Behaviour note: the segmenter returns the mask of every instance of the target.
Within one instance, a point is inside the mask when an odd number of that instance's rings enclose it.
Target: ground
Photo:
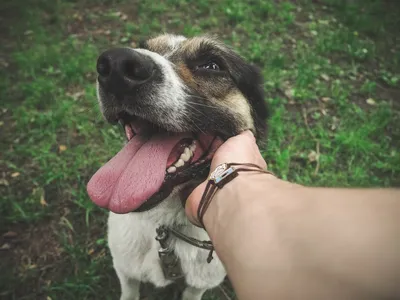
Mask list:
[[[16,0],[0,2],[0,95],[1,99],[0,122],[1,141],[0,146],[0,299],[119,299],[119,285],[111,265],[105,234],[106,212],[94,206],[86,194],[85,185],[95,170],[118,150],[123,139],[120,129],[107,124],[101,117],[95,98],[95,63],[99,52],[113,45],[134,46],[140,39],[164,31],[191,36],[202,33],[216,34],[249,60],[261,67],[265,78],[266,99],[272,111],[269,127],[268,147],[264,153],[270,169],[281,177],[298,183],[315,186],[384,187],[400,185],[400,7],[396,1],[384,0],[263,0],[197,0],[165,0],[160,2],[131,0],[95,0],[75,1]],[[171,299],[174,288],[159,291],[147,285],[143,293],[144,299]],[[208,292],[204,299],[233,298],[226,283],[224,289],[229,295],[224,296],[220,289]]]

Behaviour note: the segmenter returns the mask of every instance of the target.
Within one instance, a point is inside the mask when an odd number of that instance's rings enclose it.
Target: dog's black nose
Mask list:
[[[103,52],[99,57],[97,61],[98,80],[110,93],[119,93],[129,91],[150,80],[155,69],[155,65],[152,59],[134,50],[127,48],[115,48]]]

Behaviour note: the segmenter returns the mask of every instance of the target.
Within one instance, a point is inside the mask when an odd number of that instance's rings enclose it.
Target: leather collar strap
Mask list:
[[[181,198],[186,201],[186,199],[198,184],[206,179],[209,172],[210,162],[206,161],[194,167],[187,170],[184,170],[173,175],[169,174],[166,176],[169,176],[168,180],[173,180],[175,185],[164,185],[161,190],[151,197],[139,207],[135,210],[131,212],[138,213],[147,211],[155,207],[164,201],[171,193],[174,187],[175,186],[184,183],[188,180],[188,176],[192,178],[192,180],[199,181],[196,185],[191,184],[185,187],[184,189],[186,197]]]
[[[210,250],[209,254],[207,258],[207,262],[210,263],[213,258],[212,256],[214,249],[211,241],[201,241],[194,238],[192,238],[172,228],[168,228],[169,231],[178,238],[196,247],[201,248],[206,250]]]

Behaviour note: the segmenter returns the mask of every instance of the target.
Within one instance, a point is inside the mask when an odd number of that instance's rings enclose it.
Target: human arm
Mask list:
[[[258,173],[242,173],[217,192],[204,216],[203,221],[218,254],[225,266],[239,299],[391,299],[400,297],[400,191],[393,189],[342,189],[305,187],[280,180],[272,176]],[[216,153],[212,168],[223,162],[252,162],[264,167],[262,158],[252,136],[245,134],[235,138],[240,140],[227,145],[227,150],[223,148]],[[195,213],[204,187],[204,183],[192,193],[187,202],[187,214],[195,222]]]

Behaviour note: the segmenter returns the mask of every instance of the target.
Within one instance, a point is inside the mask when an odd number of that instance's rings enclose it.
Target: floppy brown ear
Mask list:
[[[269,112],[267,104],[265,100],[265,96],[263,84],[263,78],[260,72],[259,68],[251,65],[247,65],[246,72],[244,72],[242,76],[246,78],[244,82],[238,84],[240,90],[246,97],[250,103],[253,110],[252,114],[255,121],[256,133],[256,137],[261,140],[266,140],[267,134],[267,120],[269,117]]]
[[[255,127],[256,131],[255,134],[260,146],[263,147],[267,139],[267,121],[269,117],[269,110],[265,98],[263,84],[263,77],[259,68],[253,65],[247,63],[238,55],[232,52],[227,59],[230,66],[231,77],[232,77],[239,89],[249,102],[252,109],[252,116],[255,122]]]

